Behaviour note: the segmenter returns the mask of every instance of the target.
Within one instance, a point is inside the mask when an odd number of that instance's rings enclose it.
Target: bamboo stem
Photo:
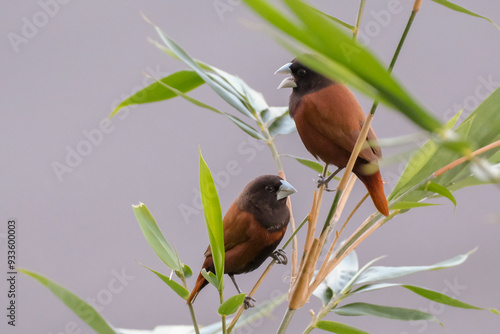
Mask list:
[[[281,323],[280,327],[277,332],[277,334],[284,334],[295,312],[295,310],[288,308]]]
[[[494,142],[479,149],[463,157],[458,159],[447,165],[443,167],[437,171],[433,173],[433,177],[435,178],[439,176],[453,168],[463,163],[480,154],[497,147],[500,147],[500,140]]]

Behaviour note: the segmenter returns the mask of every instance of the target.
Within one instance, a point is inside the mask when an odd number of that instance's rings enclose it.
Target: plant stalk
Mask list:
[[[196,318],[193,306],[191,303],[188,303],[188,306],[190,313],[194,329],[196,334],[200,334],[199,327]],[[188,290],[189,290],[187,284],[186,278],[183,273],[181,276],[181,280],[183,284],[184,287]]]
[[[277,334],[284,334],[295,312],[296,311],[289,308],[288,308],[286,313],[285,314],[280,326],[277,332]]]
[[[359,30],[362,18],[364,11],[365,4],[366,0],[361,0],[360,4],[356,21],[355,28],[353,32],[353,38],[356,39],[359,32]]]
[[[222,334],[226,334],[228,333],[226,325],[226,317],[225,315],[221,315],[222,327]],[[223,287],[219,289],[220,304],[222,304],[224,302],[223,293]]]

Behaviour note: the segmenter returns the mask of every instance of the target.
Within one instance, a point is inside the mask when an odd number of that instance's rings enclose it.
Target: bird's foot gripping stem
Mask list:
[[[275,250],[271,255],[271,256],[278,264],[282,264],[286,265],[288,262],[286,254],[284,250],[282,249],[277,249],[279,250]]]
[[[255,305],[256,300],[253,298],[249,296],[246,296],[244,300],[244,309],[246,309],[254,307]]]
[[[331,177],[325,178],[323,175],[319,174],[318,176],[318,180],[315,182],[317,183],[317,187],[319,188],[324,185],[325,187],[325,189],[324,190],[328,192],[332,192],[336,190],[337,189],[330,189],[328,188],[328,184],[331,180],[332,179]]]

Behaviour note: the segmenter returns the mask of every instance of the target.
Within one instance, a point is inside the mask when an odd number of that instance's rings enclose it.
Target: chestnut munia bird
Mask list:
[[[285,234],[290,218],[290,214],[286,202],[287,197],[297,191],[290,183],[275,175],[263,175],[250,182],[229,208],[223,219],[223,229],[225,252],[225,273],[229,275],[239,293],[241,293],[233,275],[246,273],[255,270],[270,256],[280,263],[286,264],[287,260],[283,250],[275,250]],[[202,288],[209,284],[200,273],[187,302],[192,304]],[[210,247],[208,247],[202,268],[215,273],[214,265]],[[245,300],[245,308],[253,306],[251,302],[252,298],[248,297]]]
[[[299,60],[295,59],[290,63],[284,65],[275,73],[288,73],[293,76],[284,79],[278,88],[293,88],[289,103],[289,113],[294,120],[300,137],[307,150],[315,157],[329,164],[339,167],[335,173],[346,167],[351,154],[366,117],[360,105],[350,90],[344,84],[338,83],[312,70],[304,65]],[[389,210],[377,161],[382,157],[380,147],[372,146],[362,149],[354,166],[353,171],[366,187],[378,211],[388,217]],[[373,143],[377,139],[374,131],[370,128],[366,139]],[[370,164],[375,166],[376,171],[368,172],[365,167]]]

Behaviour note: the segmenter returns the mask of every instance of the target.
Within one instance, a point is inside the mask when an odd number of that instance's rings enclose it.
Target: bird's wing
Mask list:
[[[225,251],[227,252],[236,246],[243,243],[248,240],[250,236],[248,232],[249,224],[246,223],[248,213],[241,211],[235,203],[233,203],[228,210],[225,215],[223,221],[224,241]],[[204,255],[207,257],[212,255],[210,247],[209,245]]]
[[[352,93],[345,85],[339,84],[333,84],[323,89],[307,95],[303,97],[304,108],[308,110],[304,115],[314,128],[323,136],[350,153],[353,149],[361,129],[363,123],[366,118],[359,104]],[[367,147],[361,151],[360,157],[367,161],[372,162],[381,157],[380,148],[376,147],[371,148]],[[376,140],[375,134],[371,128],[366,138],[372,140]]]

